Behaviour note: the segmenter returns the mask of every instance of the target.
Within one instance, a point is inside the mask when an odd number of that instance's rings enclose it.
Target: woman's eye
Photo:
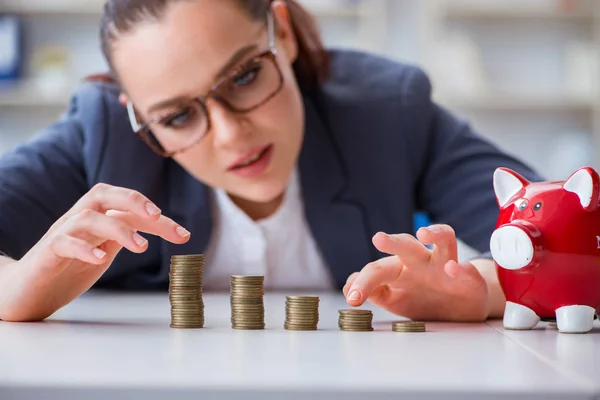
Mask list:
[[[190,120],[193,116],[193,112],[191,108],[186,108],[176,113],[164,120],[163,124],[165,127],[176,128],[182,127],[186,125]]]
[[[243,87],[251,84],[255,81],[261,69],[261,64],[254,64],[247,69],[241,73],[234,77],[233,82],[235,86],[239,86]]]
[[[539,202],[535,204],[533,208],[534,211],[537,211],[541,209],[542,205],[542,204],[543,203]]]

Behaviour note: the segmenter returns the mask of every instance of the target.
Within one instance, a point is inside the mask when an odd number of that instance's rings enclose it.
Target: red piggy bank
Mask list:
[[[585,167],[576,171],[565,181],[533,183],[511,170],[499,167],[494,173],[493,184],[500,211],[496,228],[491,237],[490,246],[500,283],[507,300],[503,323],[506,329],[531,329],[542,319],[555,319],[560,332],[573,333],[582,333],[590,331],[596,314],[600,315],[600,177],[593,168]]]

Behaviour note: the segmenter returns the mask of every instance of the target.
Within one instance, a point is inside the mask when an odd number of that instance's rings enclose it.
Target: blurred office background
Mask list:
[[[600,71],[600,2],[590,0],[300,0],[317,15],[326,43],[333,46],[364,49],[402,61],[421,65],[433,80],[435,100],[470,122],[481,133],[503,149],[526,160],[549,179],[562,179],[581,165],[599,166],[600,102],[597,79]],[[55,120],[65,108],[70,96],[84,76],[106,70],[98,45],[98,22],[104,0],[0,0],[0,97],[0,155],[12,149]],[[18,78],[9,68],[14,54],[12,24],[15,20],[22,24],[23,51],[19,56],[22,67]]]

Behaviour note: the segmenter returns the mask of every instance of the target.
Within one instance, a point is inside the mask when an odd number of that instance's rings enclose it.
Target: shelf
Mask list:
[[[502,19],[513,20],[535,19],[542,20],[554,20],[593,21],[593,12],[585,10],[563,11],[551,8],[523,7],[505,7],[499,6],[487,7],[483,7],[463,5],[447,5],[441,14],[448,18],[463,19],[502,20]]]
[[[0,0],[0,9],[6,12],[21,14],[82,14],[99,15],[102,11],[105,0],[20,0]]]
[[[67,15],[72,14],[79,15],[83,14],[94,15],[99,15],[102,11],[105,0],[0,0],[0,11],[26,15],[31,14],[62,14]],[[365,15],[369,12],[368,4],[363,5],[361,1],[337,1],[326,3],[319,1],[309,0],[304,2],[304,6],[318,17],[326,17],[357,18]]]
[[[435,96],[436,100],[441,104],[450,108],[465,110],[484,111],[513,111],[536,112],[563,112],[567,111],[588,112],[594,111],[595,107],[594,101],[588,98],[565,94],[550,94],[545,95],[539,93],[534,95],[518,94],[485,94],[469,96],[463,96],[443,94],[439,94]]]
[[[32,81],[24,81],[16,83],[6,83],[0,82],[0,108],[23,107],[65,108],[68,105],[70,98],[75,91],[75,84],[71,87],[55,91],[44,91]]]
[[[332,1],[314,0],[300,0],[299,2],[309,11],[318,17],[356,18],[367,16],[370,14],[371,7],[370,0],[336,0]]]

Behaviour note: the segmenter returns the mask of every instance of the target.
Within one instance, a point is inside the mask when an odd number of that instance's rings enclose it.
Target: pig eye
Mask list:
[[[542,205],[542,204],[543,203],[539,202],[535,204],[533,208],[533,210],[537,211],[541,209]]]
[[[521,211],[525,210],[527,208],[528,202],[527,200],[522,200],[518,205],[518,209]]]

